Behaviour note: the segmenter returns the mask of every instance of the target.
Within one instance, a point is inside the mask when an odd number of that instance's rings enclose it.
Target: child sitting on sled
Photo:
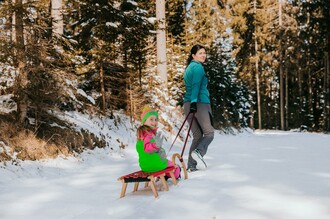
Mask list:
[[[147,172],[156,172],[175,165],[171,161],[167,159],[165,151],[162,147],[162,143],[163,139],[159,132],[157,134],[158,124],[158,113],[154,110],[148,107],[144,107],[141,116],[141,125],[137,131],[137,138],[136,149],[138,153],[139,157],[139,165],[142,171]],[[174,176],[175,176],[177,180],[180,176],[180,168],[181,167],[177,166],[174,172]],[[168,174],[167,177],[171,177]]]

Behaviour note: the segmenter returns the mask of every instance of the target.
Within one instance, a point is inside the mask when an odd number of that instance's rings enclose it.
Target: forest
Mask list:
[[[209,89],[211,95],[215,129],[224,130],[231,128],[273,129],[286,130],[292,129],[325,132],[330,132],[330,44],[330,2],[321,0],[165,0],[165,24],[163,30],[156,17],[158,1],[135,0],[0,0],[0,96],[9,96],[11,101],[17,105],[17,109],[10,113],[0,113],[1,129],[5,121],[30,130],[48,140],[50,135],[44,125],[56,119],[48,112],[52,110],[67,111],[95,112],[112,117],[114,111],[122,111],[133,119],[138,117],[142,104],[151,103],[161,108],[162,104],[181,107],[184,92],[183,75],[190,49],[194,44],[203,44],[207,49],[207,60],[205,68],[209,78]],[[156,35],[159,30],[166,32],[166,82],[161,78],[157,70],[157,44]],[[84,93],[94,97],[95,101],[89,101]],[[75,91],[69,91],[70,87],[76,87]]]

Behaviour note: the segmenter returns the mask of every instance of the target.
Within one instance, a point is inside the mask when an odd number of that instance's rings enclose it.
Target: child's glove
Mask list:
[[[163,160],[167,159],[166,158],[166,153],[164,149],[162,148],[160,148],[160,150],[158,152],[160,156],[162,159]]]
[[[154,137],[157,147],[161,148],[163,144],[164,137],[161,132],[158,132],[156,136]]]

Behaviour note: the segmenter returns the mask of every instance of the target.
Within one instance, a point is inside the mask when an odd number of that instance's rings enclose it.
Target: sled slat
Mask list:
[[[155,182],[158,178],[160,179],[165,190],[166,191],[170,190],[169,189],[165,179],[165,174],[169,173],[173,181],[174,185],[177,185],[177,181],[174,176],[175,166],[172,167],[169,167],[161,171],[148,173],[149,172],[143,172],[142,170],[138,171],[119,177],[118,180],[122,182],[122,188],[120,196],[120,198],[124,197],[125,195],[128,183],[135,183],[134,186],[133,192],[135,192],[138,190],[139,182],[145,182],[145,188],[149,185],[151,188],[156,199],[158,197],[158,193],[155,186]]]

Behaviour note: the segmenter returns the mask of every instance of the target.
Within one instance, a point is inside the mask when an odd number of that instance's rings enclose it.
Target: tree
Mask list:
[[[225,13],[227,24],[232,30],[232,35],[233,39],[232,43],[233,47],[233,55],[236,59],[236,63],[238,74],[238,78],[243,81],[246,81],[249,89],[253,95],[253,98],[256,99],[255,93],[256,95],[257,85],[255,80],[254,80],[256,72],[255,67],[253,70],[253,60],[252,56],[257,54],[256,52],[255,43],[257,43],[253,41],[253,33],[255,33],[255,39],[258,39],[255,30],[255,24],[253,23],[255,18],[254,13],[254,7],[253,1],[246,0],[234,1],[229,0],[226,3]],[[251,119],[250,124],[254,124],[254,118],[255,106],[251,104]],[[253,101],[258,104],[257,100]],[[258,117],[259,119],[259,110],[258,112]]]
[[[206,71],[209,76],[209,87],[214,120],[214,127],[223,129],[227,129],[230,127],[240,128],[248,126],[248,121],[251,98],[245,85],[236,78],[237,69],[234,60],[231,56],[232,50],[232,45],[229,38],[225,38],[226,34],[224,34],[223,38],[219,38],[214,44],[209,52],[208,59],[206,66]]]
[[[217,1],[194,1],[187,12],[187,17],[186,36],[185,41],[187,46],[186,50],[190,50],[191,46],[198,43],[206,46],[208,55],[205,68],[209,78],[209,87],[215,127],[225,129],[230,126],[234,126],[238,128],[247,126],[248,111],[250,98],[244,85],[236,78],[237,66],[232,56],[233,48],[233,41],[230,37],[232,33],[226,29],[226,23],[228,23],[221,10]]]
[[[52,8],[51,13],[52,17],[53,29],[53,33],[55,34],[62,35],[63,33],[63,24],[62,7],[62,0],[51,0],[51,4]]]
[[[74,24],[67,29],[68,37],[72,38],[77,41],[75,49],[76,51],[75,57],[84,57],[77,65],[80,69],[80,73],[86,73],[91,72],[95,69],[102,74],[102,66],[108,63],[120,61],[126,68],[141,72],[144,66],[146,53],[145,48],[150,27],[150,23],[146,20],[144,11],[139,8],[138,4],[131,1],[124,0],[119,2],[99,0],[92,4],[88,1],[82,0],[82,4],[77,5],[73,2],[68,3],[76,8],[71,7],[67,9],[72,11],[75,20],[70,22]],[[103,82],[103,76],[99,79]],[[138,73],[133,75],[137,77]],[[102,105],[106,105],[105,101]],[[105,100],[104,96],[102,99]]]
[[[14,92],[16,99],[18,108],[17,113],[17,121],[21,124],[26,125],[27,116],[46,111],[47,106],[52,105],[57,99],[49,100],[55,96],[59,96],[56,89],[56,83],[52,84],[53,89],[46,88],[49,90],[45,93],[44,90],[48,83],[54,82],[53,75],[63,70],[68,70],[70,65],[68,59],[59,51],[54,48],[64,42],[57,36],[52,36],[52,27],[49,1],[20,1],[15,2],[7,1],[2,2],[0,10],[1,16],[6,18],[6,25],[2,26],[4,32],[4,36],[16,36],[14,37],[5,37],[1,38],[1,44],[6,52],[0,54],[2,63],[6,65],[15,67],[17,71],[17,77]],[[44,110],[39,106],[44,105]],[[13,22],[9,22],[12,18]]]
[[[298,9],[298,13],[294,14],[297,21],[299,28],[298,34],[302,40],[300,41],[299,50],[304,53],[299,63],[299,72],[300,70],[299,80],[301,84],[301,89],[299,92],[299,97],[302,110],[301,113],[301,120],[305,123],[301,124],[316,130],[320,129],[320,123],[324,128],[324,124],[328,123],[329,119],[327,112],[327,108],[328,100],[324,99],[324,98],[329,96],[328,89],[326,66],[327,61],[323,57],[327,57],[328,49],[329,21],[328,11],[329,7],[329,1],[311,1],[305,2],[295,1],[294,3]],[[308,88],[307,91],[302,88]]]
[[[166,4],[167,35],[167,70],[168,80],[169,102],[172,105],[183,105],[184,86],[183,79],[183,74],[186,66],[187,52],[186,44],[185,40],[186,10],[186,1],[178,0],[173,1],[167,1]]]
[[[19,123],[23,124],[26,118],[28,107],[28,100],[26,90],[29,82],[28,78],[28,74],[26,70],[26,55],[25,51],[24,32],[24,24],[23,17],[25,9],[24,9],[22,0],[17,0],[16,2],[14,14],[15,18],[15,32],[16,38],[15,40],[17,52],[17,62],[18,76],[16,88],[17,103],[18,119]]]
[[[156,0],[156,9],[157,29],[157,71],[165,85],[164,88],[168,89],[167,88],[167,77],[166,56],[166,29],[165,8],[165,0]]]

